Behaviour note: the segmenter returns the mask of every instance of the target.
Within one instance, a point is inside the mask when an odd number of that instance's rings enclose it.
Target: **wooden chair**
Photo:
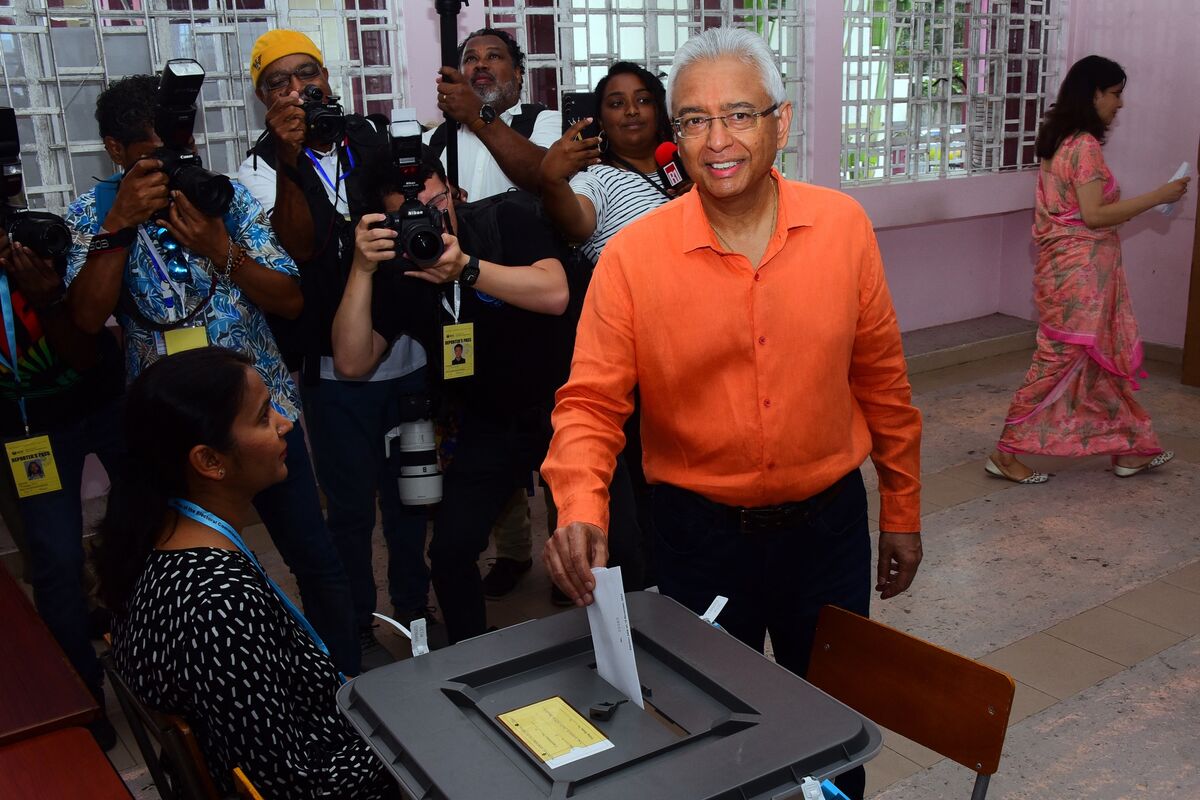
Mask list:
[[[998,769],[1016,683],[1007,674],[871,620],[832,606],[825,606],[820,613],[806,680],[875,722],[977,772],[971,800],[984,800],[991,777]]]
[[[234,784],[238,797],[244,800],[264,800],[263,796],[261,795],[240,767],[235,767],[233,771]]]
[[[110,653],[105,653],[100,660],[119,703],[126,717],[146,765],[163,800],[222,800],[210,774],[199,746],[187,723],[177,716],[163,714],[147,707],[137,699],[116,669]]]

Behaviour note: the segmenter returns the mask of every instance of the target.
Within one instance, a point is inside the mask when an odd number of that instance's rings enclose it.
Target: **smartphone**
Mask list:
[[[563,92],[562,97],[562,130],[564,134],[572,126],[582,119],[590,117],[595,120],[598,116],[598,110],[594,103],[594,95],[590,92]],[[600,135],[599,123],[595,121],[582,130],[582,138],[590,138]]]

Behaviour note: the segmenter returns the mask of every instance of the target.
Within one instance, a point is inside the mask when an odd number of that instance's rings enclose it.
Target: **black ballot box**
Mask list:
[[[597,674],[586,610],[577,609],[493,632],[435,652],[367,672],[343,686],[336,697],[341,709],[410,796],[422,800],[528,800],[569,797],[590,800],[781,800],[800,796],[804,777],[828,778],[867,761],[881,749],[882,735],[873,723],[663,595],[637,591],[626,596],[645,710],[638,707]]]

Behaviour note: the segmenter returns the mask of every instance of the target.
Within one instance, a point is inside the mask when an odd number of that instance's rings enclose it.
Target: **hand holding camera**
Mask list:
[[[589,166],[600,163],[600,137],[580,138],[581,132],[593,122],[591,117],[581,119],[567,129],[563,136],[550,147],[540,165],[540,178],[543,183],[568,180],[575,174]]]
[[[122,179],[114,203],[107,216],[101,223],[104,230],[112,232],[139,225],[167,206],[170,200],[168,175],[162,169],[162,163],[154,158],[143,158],[136,162],[126,173]]]
[[[14,286],[35,310],[43,310],[61,299],[65,290],[62,280],[55,268],[51,258],[38,255],[33,249],[9,239],[6,233],[0,228],[0,269],[8,274]]]
[[[265,119],[266,128],[271,132],[279,146],[278,150],[279,156],[289,166],[295,167],[301,152],[304,147],[308,129],[305,112],[298,92],[292,92],[277,98],[267,112]]]
[[[407,270],[405,274],[433,284],[444,284],[457,280],[470,258],[461,249],[457,238],[449,233],[442,233],[443,254],[436,262],[419,270]]]
[[[396,240],[399,234],[396,230],[379,225],[387,219],[386,213],[365,214],[360,220],[355,230],[355,252],[351,268],[367,274],[372,274],[377,271],[381,263],[390,261],[396,258]]]
[[[223,265],[229,255],[230,239],[222,218],[210,216],[201,212],[182,191],[171,191],[171,206],[168,215],[160,220],[179,244],[189,251],[200,254],[218,266]]]

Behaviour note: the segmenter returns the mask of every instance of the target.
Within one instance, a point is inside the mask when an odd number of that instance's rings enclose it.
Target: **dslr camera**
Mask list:
[[[0,207],[0,223],[4,228],[10,241],[24,245],[43,258],[56,258],[66,254],[72,243],[71,232],[61,217],[50,213],[28,210],[24,192],[19,139],[14,108],[0,107],[0,179],[3,183],[3,196]]]
[[[301,92],[301,107],[304,112],[307,129],[312,139],[323,142],[335,142],[343,138],[345,131],[346,118],[342,106],[337,103],[338,97],[330,96],[327,103],[322,90],[314,84],[308,84]]]
[[[154,128],[163,144],[151,156],[161,161],[169,182],[169,189],[181,191],[196,208],[206,215],[214,217],[222,216],[230,207],[234,194],[231,182],[226,176],[214,173],[203,168],[201,158],[192,149],[192,139],[197,111],[196,101],[205,78],[205,71],[199,63],[191,59],[174,59],[167,62],[162,71],[156,101]]]
[[[386,219],[371,226],[378,228],[389,228],[397,233],[395,259],[381,264],[381,268],[394,268],[403,271],[416,271],[435,264],[445,251],[441,233],[449,228],[448,214],[430,205],[423,204],[417,199],[424,186],[421,176],[421,162],[422,146],[420,125],[416,120],[414,108],[393,109],[390,130],[392,163],[399,188],[405,199],[399,210],[386,213]]]

